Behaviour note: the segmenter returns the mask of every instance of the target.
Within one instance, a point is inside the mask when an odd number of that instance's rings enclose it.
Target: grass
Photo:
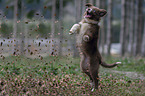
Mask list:
[[[12,57],[8,57],[0,59],[0,95],[17,95],[30,95],[34,96],[36,95],[40,96],[45,95],[77,95],[85,95],[92,96],[96,95],[105,96],[120,96],[124,95],[131,96],[133,95],[142,96],[145,94],[144,89],[145,91],[145,81],[137,78],[135,79],[130,78],[122,74],[109,72],[108,69],[102,68],[101,66],[99,75],[100,77],[100,88],[94,92],[91,92],[91,87],[89,83],[89,79],[85,74],[81,73],[79,65],[80,58],[62,57],[47,57],[43,58],[41,57],[38,59],[30,59],[25,57],[17,56],[10,56]],[[141,58],[140,59],[128,58],[121,58],[123,59],[117,58],[111,58],[107,59],[108,64],[109,63],[115,62],[120,60],[123,64],[116,67],[111,70],[115,70],[124,71],[129,71],[141,73],[145,75],[145,59]]]
[[[110,58],[108,59],[107,57],[107,62],[111,63],[120,61],[123,63],[117,67],[113,68],[116,70],[122,71],[126,71],[137,72],[145,75],[145,58],[141,58],[137,57],[139,58],[120,58],[122,59],[116,58]]]

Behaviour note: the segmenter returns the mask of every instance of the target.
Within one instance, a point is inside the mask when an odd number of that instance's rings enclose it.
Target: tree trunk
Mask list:
[[[125,7],[126,13],[126,18],[125,25],[126,23],[125,27],[126,25],[125,34],[125,54],[123,55],[127,56],[129,52],[128,51],[129,37],[129,24],[130,26],[129,21],[130,21],[129,18],[130,20],[129,16],[130,12],[129,5],[129,3],[130,5],[129,0],[126,0],[126,9]]]
[[[89,3],[93,4],[94,3],[93,0],[89,0]]]
[[[25,47],[24,48],[25,54],[27,57],[28,53],[28,50],[30,50],[30,47],[28,47],[29,43],[28,30],[28,24],[25,24],[24,29],[24,36],[25,36],[24,40],[25,44],[24,42]],[[25,19],[25,22],[27,22],[25,17],[24,21]]]
[[[134,0],[136,1],[135,4],[135,21],[134,34],[134,49],[133,47],[134,50],[133,55],[136,56],[136,51],[137,41],[138,27],[138,3],[137,5],[138,1],[139,0]]]
[[[101,52],[102,52],[102,55],[104,55],[104,46],[105,46],[105,18],[102,18],[101,27],[100,27],[100,33],[101,33],[101,42],[100,43],[101,43],[101,48],[102,48],[102,51]],[[104,9],[105,8],[105,0],[102,0],[102,3],[101,4],[99,2],[98,5],[96,5]],[[100,2],[100,0],[98,0]],[[102,5],[100,6],[100,5]],[[99,5],[100,4],[100,5]],[[102,7],[101,6],[102,6]]]
[[[136,55],[141,55],[141,50],[142,38],[143,24],[143,0],[139,0],[138,3],[138,22],[137,20],[138,24],[137,36],[136,34],[137,38],[136,50],[136,54],[134,55],[138,56]]]
[[[111,37],[112,29],[112,0],[108,0],[110,1],[107,3],[109,3],[108,8],[108,18],[107,31],[107,55],[110,55],[111,44],[112,40],[111,41],[112,35]]]
[[[128,50],[131,57],[133,54],[133,45],[134,37],[133,39],[134,33],[134,13],[135,15],[134,11],[134,7],[135,3],[134,5],[134,0],[130,0],[130,26],[129,39],[129,50]]]
[[[60,39],[59,37],[60,40],[58,48],[59,48],[59,52],[58,50],[59,53],[58,53],[60,57],[62,54],[62,45],[61,47],[63,40],[63,0],[59,0],[59,29]]]
[[[96,7],[100,8],[100,0],[96,0]]]
[[[76,3],[76,22],[79,22],[81,19],[81,0],[77,0]]]
[[[82,19],[84,14],[84,13],[86,9],[86,5],[85,7],[86,3],[86,0],[82,0]]]
[[[79,23],[81,18],[80,13],[81,15],[81,0],[74,0],[75,2],[75,6],[76,12],[75,13],[76,19],[76,23]],[[74,40],[73,45],[74,52],[73,57],[77,57],[79,55],[76,47],[76,40]],[[74,34],[74,39],[76,37]]]
[[[20,54],[23,55],[24,55],[24,42],[25,44],[24,40],[25,42],[24,38],[25,39],[24,26],[24,15],[25,17],[24,12],[25,14],[24,9],[24,0],[21,0],[21,34],[20,34],[21,36],[20,40],[21,38],[20,42],[21,40],[20,45]]]
[[[121,0],[122,7],[121,14],[121,27],[120,38],[121,50],[120,49],[121,54],[120,52],[121,56],[124,56],[125,50],[125,46],[126,48],[125,43],[125,38],[126,40],[125,36],[126,38],[125,34],[126,26],[125,22],[126,18],[126,10],[125,12],[126,6],[125,7],[126,3],[125,1],[127,0]]]
[[[142,56],[144,56],[145,58],[145,19],[144,21],[144,31],[143,36],[142,49]]]
[[[14,0],[14,15],[13,28],[13,43],[12,54],[15,55],[16,55],[16,49],[17,45],[16,47],[17,43],[17,22],[18,8],[18,0]]]
[[[52,0],[52,7],[51,20],[51,45],[52,43],[51,48],[51,55],[52,55],[56,54],[54,52],[55,48],[54,50],[55,47],[55,43],[54,45],[55,41],[54,39],[55,29],[55,22],[56,12],[55,14],[56,10],[56,0]]]

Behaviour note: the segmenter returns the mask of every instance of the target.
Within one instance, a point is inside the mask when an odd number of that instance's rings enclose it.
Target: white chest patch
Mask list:
[[[81,28],[79,33],[77,37],[77,44],[81,44],[82,43],[82,39],[84,35],[84,34],[88,31],[86,30],[90,28],[90,24],[86,23],[81,23]]]

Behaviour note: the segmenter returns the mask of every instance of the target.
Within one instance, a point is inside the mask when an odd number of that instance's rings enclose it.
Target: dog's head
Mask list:
[[[102,9],[100,9],[96,7],[89,3],[85,5],[88,7],[85,12],[84,15],[84,17],[87,21],[92,22],[94,21],[99,22],[101,17],[105,16],[107,12],[106,10]]]

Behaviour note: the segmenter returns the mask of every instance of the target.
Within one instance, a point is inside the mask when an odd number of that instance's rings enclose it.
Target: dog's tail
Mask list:
[[[112,68],[119,64],[121,64],[121,62],[117,62],[112,64],[108,64],[104,62],[100,63],[100,65],[106,68]]]

